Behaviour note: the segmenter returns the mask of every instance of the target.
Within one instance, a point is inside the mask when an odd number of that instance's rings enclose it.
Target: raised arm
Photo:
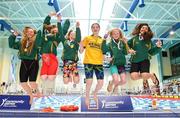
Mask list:
[[[8,40],[9,44],[9,47],[15,49],[19,49],[20,47],[20,41],[15,42],[17,41],[15,41],[16,37],[17,35],[18,37],[18,32],[14,32],[13,34],[9,36]]]
[[[81,39],[81,35],[80,26],[79,28],[80,24],[78,21],[76,24],[76,36],[75,40],[80,43]]]
[[[47,33],[45,32],[46,30],[47,29],[51,27],[50,24],[51,24],[50,21],[52,16],[56,16],[56,13],[54,12],[50,12],[52,13],[49,13],[48,17],[47,15],[43,23],[43,34]]]
[[[86,36],[79,44],[80,46],[79,52],[82,53],[83,53],[88,43],[87,38]]]
[[[37,35],[36,33],[36,37],[35,44],[36,48],[41,48],[42,46],[42,39],[41,30],[38,30]]]
[[[57,21],[58,33],[56,36],[57,42],[60,43],[60,41],[64,42],[66,40],[64,36],[63,31],[61,24],[61,16],[59,14],[57,17],[58,23]]]
[[[65,20],[62,30],[63,28],[63,35],[65,36],[67,33],[70,26],[70,22],[69,19],[67,19]]]

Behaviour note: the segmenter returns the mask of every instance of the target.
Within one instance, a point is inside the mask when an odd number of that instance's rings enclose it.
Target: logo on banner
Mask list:
[[[29,96],[22,96],[8,95],[0,95],[0,109],[23,109],[28,110],[30,109],[29,100]]]
[[[2,99],[2,104],[1,102],[0,107],[3,106],[8,99],[7,97],[6,99]]]
[[[2,104],[1,102],[0,107],[17,107],[16,104],[23,104],[25,102],[22,100],[8,100],[9,96],[8,98],[2,99]]]
[[[109,102],[105,100],[100,101],[102,102],[102,109],[105,108],[103,109],[108,108],[118,108],[119,103],[120,104],[124,104],[124,101],[109,101]]]
[[[85,99],[83,96],[81,99],[81,111],[84,112],[89,111],[104,112],[120,111],[132,111],[133,109],[132,102],[130,96],[99,96],[97,101],[94,100],[90,98],[90,103],[87,107],[87,105],[85,105]]]

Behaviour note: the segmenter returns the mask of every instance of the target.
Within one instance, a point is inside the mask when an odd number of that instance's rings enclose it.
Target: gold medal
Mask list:
[[[25,48],[24,51],[27,52],[27,48]]]
[[[46,35],[45,37],[45,41],[47,41],[48,40]]]
[[[73,46],[75,45],[70,45],[71,48],[75,47]]]

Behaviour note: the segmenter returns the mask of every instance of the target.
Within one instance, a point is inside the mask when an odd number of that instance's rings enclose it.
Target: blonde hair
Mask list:
[[[110,33],[110,37],[113,38],[112,36],[113,32],[113,31],[117,30],[118,31],[120,35],[119,36],[119,40],[121,40],[125,37],[124,36],[122,32],[119,28],[115,28],[111,30]]]
[[[33,28],[34,33],[34,36],[32,38],[28,38],[27,35],[27,31],[30,29],[32,29],[31,27],[25,27],[23,31],[23,33],[21,43],[21,51],[24,52],[31,53],[32,50],[35,42],[36,34],[36,29],[35,31]],[[26,47],[27,41],[30,40],[29,45],[30,46]],[[27,51],[25,51],[25,48],[27,48]]]

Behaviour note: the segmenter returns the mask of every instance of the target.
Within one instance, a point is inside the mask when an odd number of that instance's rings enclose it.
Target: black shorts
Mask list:
[[[38,79],[37,78],[39,67],[39,62],[36,60],[23,60],[21,61],[20,72],[20,82],[28,82],[26,81],[34,82]]]
[[[144,60],[140,62],[136,63],[132,63],[131,66],[130,73],[134,72],[138,72],[142,73],[146,72],[149,73],[150,66],[150,62],[147,58],[147,60]]]

